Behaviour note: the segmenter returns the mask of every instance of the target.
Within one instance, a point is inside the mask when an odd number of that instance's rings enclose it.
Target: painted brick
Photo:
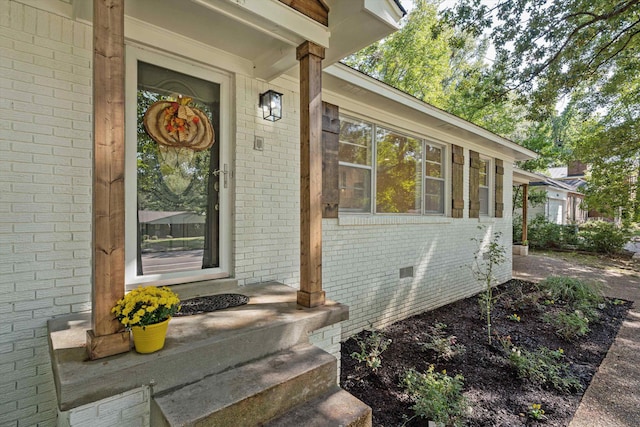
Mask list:
[[[0,425],[54,425],[56,417],[56,400],[48,353],[45,320],[56,315],[69,312],[74,307],[86,310],[90,295],[90,254],[89,247],[91,177],[91,67],[91,32],[90,27],[17,2],[2,0],[0,23],[2,67],[8,67],[2,74],[2,120],[0,124],[0,155],[12,169],[0,168],[3,184],[3,207],[8,206],[11,216],[0,218],[0,227],[3,255],[0,259],[0,289],[8,291],[0,293],[0,312],[11,318],[10,333],[2,333],[0,340],[9,340],[13,344],[2,356],[0,390],[14,389],[13,393],[0,393]],[[68,147],[74,150],[56,154],[53,150],[63,150]],[[72,228],[82,233],[78,237],[71,234]],[[72,218],[71,211],[79,214]]]

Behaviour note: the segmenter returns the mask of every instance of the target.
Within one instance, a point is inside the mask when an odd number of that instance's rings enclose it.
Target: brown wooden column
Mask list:
[[[124,9],[124,0],[93,0],[93,28],[94,50],[93,58],[94,150],[93,192],[93,268],[92,307],[92,330],[87,332],[87,351],[92,360],[130,350],[129,335],[112,315],[111,310],[117,300],[124,296]]]
[[[300,64],[300,144],[301,148],[300,179],[300,213],[301,217],[300,224],[301,243],[300,252],[300,289],[297,294],[297,303],[305,307],[313,307],[325,304],[325,293],[322,289],[322,146],[321,142],[322,132],[321,63],[324,56],[324,48],[308,41],[300,45],[297,49],[297,58]]]
[[[522,198],[522,245],[528,240],[528,184],[523,184],[522,187],[523,191]]]

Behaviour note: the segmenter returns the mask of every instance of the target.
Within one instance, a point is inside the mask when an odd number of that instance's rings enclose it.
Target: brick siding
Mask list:
[[[0,313],[3,319],[0,331],[0,426],[55,425],[57,407],[47,344],[46,321],[53,316],[90,309],[91,175],[92,161],[91,124],[91,60],[92,32],[89,26],[13,1],[0,0]]]

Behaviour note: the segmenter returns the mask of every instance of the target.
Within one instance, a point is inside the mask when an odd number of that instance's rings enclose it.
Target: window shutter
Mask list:
[[[504,169],[502,160],[496,159],[495,162],[496,167],[495,168],[495,217],[499,218],[503,217],[504,204],[503,197]]]
[[[339,134],[340,130],[339,111],[338,106],[323,102],[322,131],[322,214],[323,218],[338,218],[339,192]]]
[[[464,190],[463,179],[464,161],[463,148],[452,144],[452,218],[462,218],[464,210]]]
[[[470,203],[469,210],[469,218],[479,218],[480,207],[479,186],[479,170],[481,166],[479,153],[471,150],[469,152],[470,161],[469,176],[469,199]]]

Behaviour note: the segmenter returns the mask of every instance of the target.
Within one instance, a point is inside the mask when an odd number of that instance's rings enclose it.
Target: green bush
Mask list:
[[[356,337],[355,339],[361,351],[352,353],[351,357],[361,363],[363,363],[370,369],[375,372],[381,366],[382,362],[381,354],[387,349],[391,342],[391,339],[386,339],[382,333],[374,330],[369,332],[364,338]]]
[[[551,249],[574,248],[580,245],[579,229],[575,224],[561,225],[550,222],[540,213],[529,223],[528,230],[528,239],[530,247],[540,249]]]
[[[581,249],[593,252],[608,254],[620,253],[625,245],[630,239],[630,233],[626,229],[617,227],[615,224],[602,221],[591,221],[581,225],[578,235],[581,240]]]
[[[432,364],[426,373],[420,373],[413,369],[408,370],[403,377],[401,384],[415,402],[412,408],[417,416],[448,426],[463,426],[463,419],[468,407],[467,401],[462,394],[464,379],[462,375],[448,376],[445,370],[441,373],[435,372]]]
[[[530,247],[542,249],[547,248],[560,248],[561,246],[562,238],[561,240],[562,227],[556,224],[547,221],[543,215],[538,215],[528,224],[528,238]]]
[[[522,379],[526,379],[536,384],[553,388],[561,392],[568,393],[574,391],[581,391],[583,387],[577,378],[570,373],[568,364],[562,361],[564,357],[563,349],[551,350],[545,347],[541,347],[534,351],[512,347],[510,341],[503,341],[503,345],[508,353],[508,360],[511,366],[516,372],[517,376]]]
[[[581,310],[576,310],[570,313],[564,312],[560,312],[543,316],[543,321],[552,325],[556,328],[556,334],[561,337],[569,341],[572,341],[587,334],[590,330],[589,326],[589,320]]]
[[[578,279],[568,277],[556,276],[552,276],[538,283],[539,290],[543,292],[548,299],[552,300],[565,302],[575,309],[586,309],[597,305],[604,301],[600,285],[595,283],[588,283]]]
[[[512,218],[512,239],[513,243],[518,244],[522,244],[522,223],[523,219],[521,214],[514,214]]]
[[[421,343],[424,348],[434,351],[436,354],[437,359],[450,360],[465,353],[466,347],[462,344],[458,344],[456,336],[452,335],[447,336],[445,330],[448,326],[446,324],[437,322],[434,326],[430,327],[429,342]]]

